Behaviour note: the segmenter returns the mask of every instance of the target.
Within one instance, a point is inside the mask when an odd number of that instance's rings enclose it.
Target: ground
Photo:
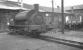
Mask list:
[[[33,38],[27,37],[16,35],[10,35],[5,32],[6,33],[0,33],[0,50],[83,50],[83,49],[73,47],[61,44],[59,44],[55,42],[56,43],[46,41],[44,40],[37,39]]]

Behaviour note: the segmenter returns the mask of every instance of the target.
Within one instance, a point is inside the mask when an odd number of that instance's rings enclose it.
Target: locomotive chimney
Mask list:
[[[34,4],[34,9],[35,11],[39,11],[39,4]]]

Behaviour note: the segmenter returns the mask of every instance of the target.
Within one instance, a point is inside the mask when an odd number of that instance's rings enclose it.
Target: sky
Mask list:
[[[53,0],[23,0],[24,3],[31,4],[32,5],[37,3],[38,4],[41,6],[51,7],[52,6],[51,1]],[[64,0],[64,6],[66,7],[70,6],[83,4],[83,0]],[[61,0],[54,0],[54,7],[61,6]],[[19,1],[17,0],[10,0],[13,1]]]

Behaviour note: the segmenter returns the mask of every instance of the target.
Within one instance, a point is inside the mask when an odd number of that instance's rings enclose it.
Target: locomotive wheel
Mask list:
[[[14,35],[17,33],[14,31],[9,31],[8,35],[9,34]]]
[[[42,33],[36,30],[33,30],[30,34],[31,36],[35,36],[37,37]]]
[[[9,29],[9,33],[7,34],[15,34],[15,33],[14,29]]]
[[[21,30],[15,32],[20,35],[25,35],[25,31]]]

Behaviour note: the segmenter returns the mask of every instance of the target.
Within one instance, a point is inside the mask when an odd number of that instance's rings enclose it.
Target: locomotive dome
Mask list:
[[[15,20],[26,20],[28,16],[29,17],[36,11],[32,10],[28,10],[30,11],[24,11],[19,13],[15,16]]]

